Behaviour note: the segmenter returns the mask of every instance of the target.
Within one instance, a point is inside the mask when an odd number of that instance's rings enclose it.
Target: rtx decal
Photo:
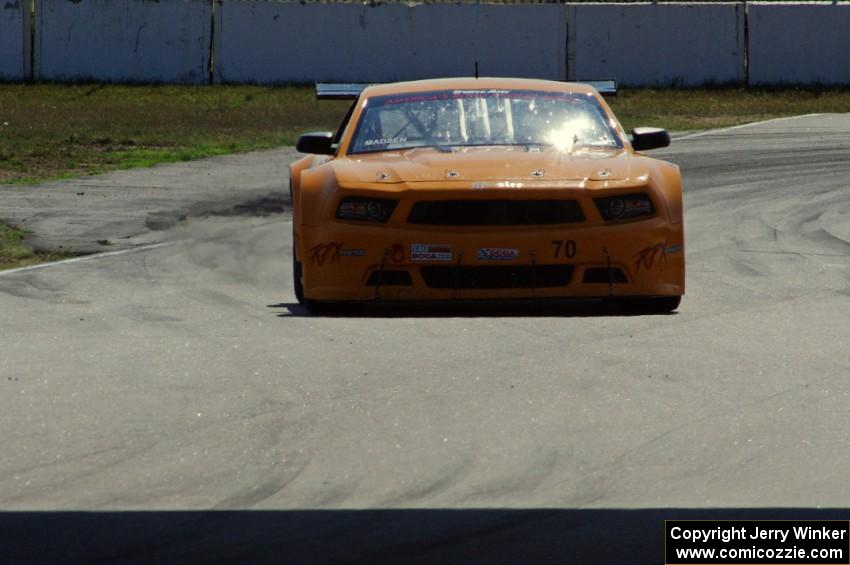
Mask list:
[[[666,261],[666,255],[674,253],[681,252],[684,247],[680,244],[668,245],[667,241],[659,243],[643,249],[634,255],[635,263],[635,272],[637,272],[642,268],[649,270],[656,266],[662,268]]]
[[[330,242],[316,245],[310,248],[310,264],[321,267],[327,262],[334,263],[338,263],[340,259],[340,252],[344,242]]]

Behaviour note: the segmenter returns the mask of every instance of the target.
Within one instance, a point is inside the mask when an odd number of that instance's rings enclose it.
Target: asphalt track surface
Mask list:
[[[680,139],[655,155],[681,164],[686,186],[687,295],[677,315],[631,317],[591,306],[377,311],[355,316],[312,317],[294,303],[290,280],[289,216],[191,219],[148,239],[165,245],[0,275],[0,540],[4,559],[58,561],[489,562],[661,563],[664,518],[850,518],[850,243],[850,115],[822,115],[769,122]]]

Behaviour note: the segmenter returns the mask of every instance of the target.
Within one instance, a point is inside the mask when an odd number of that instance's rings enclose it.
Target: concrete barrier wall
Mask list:
[[[774,3],[750,4],[749,11],[749,71],[750,85],[787,83],[808,84],[850,84],[850,4],[824,5],[793,5]]]
[[[29,56],[29,22],[30,16],[29,3],[22,0],[4,0],[0,5],[0,80],[13,81],[23,81],[28,76]]]
[[[744,80],[744,10],[741,4],[572,4],[569,13],[569,74],[571,79],[594,78],[615,78],[624,85],[693,86],[708,83],[740,82]]]
[[[36,0],[36,78],[44,80],[79,80],[94,79],[100,81],[202,83],[208,80],[211,9],[207,0]]]
[[[742,3],[454,4],[405,4],[315,3],[221,0],[36,0],[35,57],[30,57],[29,0],[1,0],[0,5],[0,80],[88,80],[130,82],[204,83],[210,80],[211,51],[214,58],[213,81],[263,83],[330,81],[386,81],[473,74],[476,59],[482,75],[582,80],[614,77],[624,85],[687,86],[748,81],[752,84],[850,84],[850,3],[824,4],[777,2],[750,3],[748,20]]]
[[[511,76],[564,79],[566,66],[566,8],[562,5],[541,5],[431,4],[407,5],[398,3],[381,5],[253,2],[249,3],[226,1],[216,6],[215,58],[216,78],[222,82],[307,82],[316,80],[367,81],[379,82],[444,76],[473,75],[475,60],[479,61],[481,76]]]

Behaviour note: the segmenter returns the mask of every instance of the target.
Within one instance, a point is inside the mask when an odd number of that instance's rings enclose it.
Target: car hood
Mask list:
[[[581,149],[571,152],[547,149],[537,152],[520,147],[463,148],[443,153],[432,148],[421,148],[399,152],[387,152],[353,155],[334,161],[334,167],[340,183],[403,183],[453,181],[542,181],[625,180],[646,175],[647,167],[644,158],[630,154],[625,149]]]

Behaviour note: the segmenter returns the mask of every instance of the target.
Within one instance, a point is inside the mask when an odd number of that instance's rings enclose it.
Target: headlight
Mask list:
[[[594,202],[600,214],[605,221],[616,221],[654,215],[655,211],[652,202],[646,194],[630,194],[594,199]]]
[[[366,221],[384,223],[388,221],[398,202],[397,200],[356,197],[344,197],[340,203],[336,211],[336,218],[340,219]]]

